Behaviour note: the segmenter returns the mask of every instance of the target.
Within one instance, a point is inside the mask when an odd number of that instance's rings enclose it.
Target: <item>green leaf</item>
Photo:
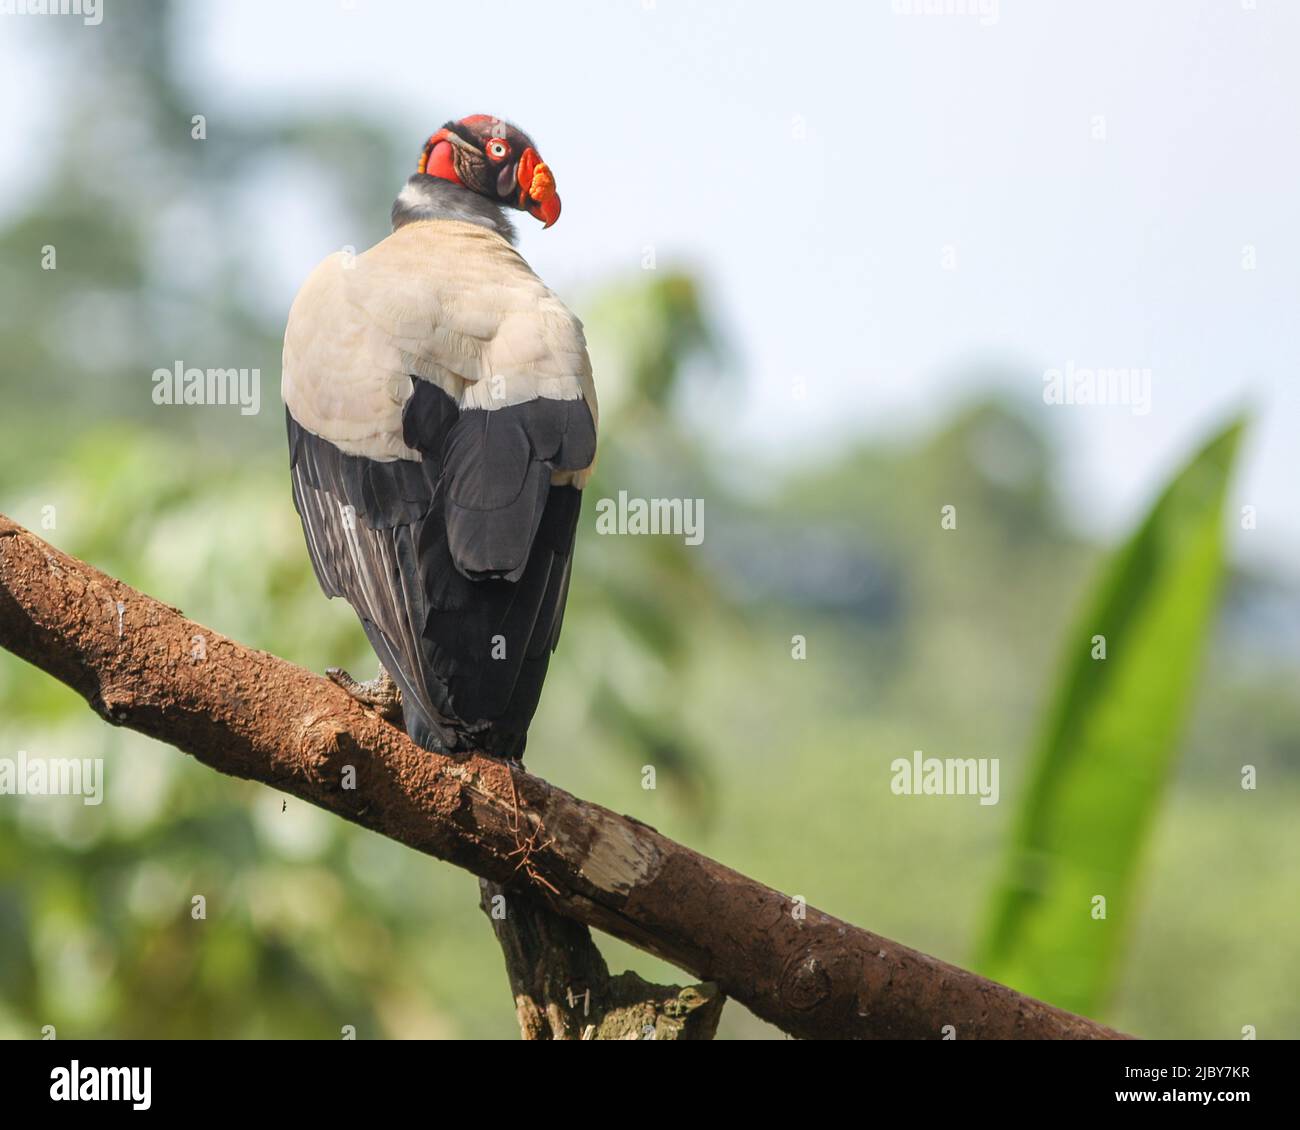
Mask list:
[[[1200,656],[1212,627],[1223,568],[1223,510],[1227,483],[1244,424],[1238,419],[1209,442],[1171,482],[1138,530],[1104,567],[1099,585],[1067,640],[1065,674],[1048,711],[1014,832],[1009,862],[992,901],[992,912],[977,962],[983,973],[1022,991],[1077,1012],[1095,1013],[1111,987],[1125,940],[1132,936],[1136,911],[1134,887],[1142,846],[1179,751],[1179,739],[1193,699]],[[1105,638],[1105,658],[1093,658],[1098,635]],[[1096,915],[1096,896],[1105,898],[1105,918]]]

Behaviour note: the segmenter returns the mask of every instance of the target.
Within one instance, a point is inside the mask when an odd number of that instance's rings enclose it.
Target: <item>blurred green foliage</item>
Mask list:
[[[663,269],[599,283],[572,299],[587,323],[603,406],[596,495],[706,498],[706,539],[698,548],[672,538],[599,537],[585,511],[569,614],[529,746],[529,766],[563,787],[634,816],[812,904],[960,964],[1000,867],[1015,799],[1028,782],[1034,722],[1097,550],[1077,536],[1051,485],[1057,468],[1043,430],[999,400],[960,405],[934,434],[863,442],[809,462],[760,497],[730,491],[747,468],[717,465],[704,416],[682,408],[706,384],[740,397],[735,351],[717,337],[707,297],[693,273]],[[266,200],[284,192],[316,205],[314,260],[346,243],[363,248],[385,234],[388,205],[413,156],[384,130],[346,109],[265,107],[250,120],[205,91],[210,140],[189,141],[192,98],[176,49],[172,6],[121,6],[93,37],[50,41],[52,83],[69,105],[98,107],[93,132],[71,115],[48,146],[39,190],[0,225],[1,509],[55,543],[222,632],[317,670],[336,663],[366,675],[375,665],[349,608],[319,595],[290,499],[275,384],[285,307],[266,278],[278,226],[299,217],[267,215]],[[345,1024],[364,1037],[510,1036],[516,1031],[502,964],[471,877],[252,783],[223,778],[158,743],[101,724],[70,691],[0,651],[0,755],[103,757],[106,800],[0,797],[0,1037],[34,1037],[49,1023],[65,1036],[337,1037]],[[1300,723],[1295,652],[1270,629],[1295,592],[1268,578],[1232,577],[1189,737],[1135,897],[1113,926],[1133,940],[1120,988],[1103,1018],[1149,1036],[1234,1036],[1248,1022],[1265,1035],[1300,1033],[1292,938],[1297,907],[1295,819]],[[920,747],[931,755],[1001,757],[1003,804],[893,796],[889,762]],[[176,362],[262,369],[263,411],[153,406],[151,372]],[[610,962],[658,980],[678,978],[651,958],[603,940]],[[771,1035],[771,1029],[730,1005],[724,1035]],[[1241,764],[1257,764],[1270,785],[1250,794],[1238,787]],[[959,532],[939,529],[939,508],[952,503],[962,515]],[[44,245],[58,247],[57,271],[38,269]],[[642,766],[656,767],[659,788],[643,789]],[[207,918],[191,917],[193,896],[206,897]],[[793,636],[806,639],[807,659],[792,659]]]
[[[1214,622],[1223,568],[1224,500],[1243,424],[1235,421],[1196,455],[1167,488],[1131,539],[1108,562],[1097,592],[1067,638],[1067,656],[1020,810],[1007,874],[996,892],[991,923],[978,966],[986,975],[1079,1013],[1095,1014],[1110,992],[1133,913],[1131,903],[1147,834],[1158,812],[1193,700],[1202,654]]]

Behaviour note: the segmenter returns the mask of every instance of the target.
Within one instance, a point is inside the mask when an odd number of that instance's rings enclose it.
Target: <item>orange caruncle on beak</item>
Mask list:
[[[556,191],[554,177],[549,168],[540,158],[534,149],[528,147],[521,156],[518,167],[518,182],[520,190],[520,205],[544,222],[544,227],[549,228],[558,220],[561,210],[561,202]]]

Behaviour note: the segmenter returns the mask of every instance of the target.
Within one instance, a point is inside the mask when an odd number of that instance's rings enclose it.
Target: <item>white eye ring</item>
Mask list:
[[[509,151],[507,147],[502,141],[493,141],[488,143],[488,151],[490,155],[498,158],[505,157]]]

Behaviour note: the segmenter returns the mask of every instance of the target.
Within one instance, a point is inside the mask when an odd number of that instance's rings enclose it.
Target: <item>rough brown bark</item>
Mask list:
[[[806,1037],[939,1038],[950,1025],[958,1038],[1121,1038],[1118,1033],[819,912],[674,842],[631,817],[617,815],[493,759],[477,755],[458,759],[426,752],[328,680],[261,651],[249,649],[185,618],[181,613],[58,551],[0,515],[0,643],[78,691],[102,717],[172,744],[222,773],[257,780],[494,882],[529,880],[532,893],[553,911],[626,940],[706,981],[792,1035]]]

